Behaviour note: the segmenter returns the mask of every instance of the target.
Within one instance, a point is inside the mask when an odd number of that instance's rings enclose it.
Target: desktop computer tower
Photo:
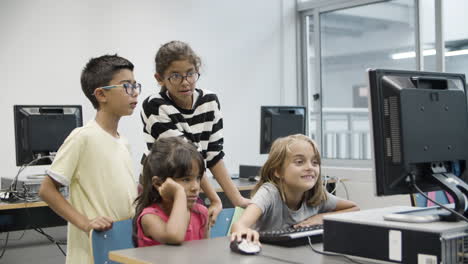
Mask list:
[[[384,220],[384,215],[416,209],[414,207],[402,206],[391,207],[375,209],[325,216],[324,221],[323,246],[325,251],[363,258],[377,260],[386,263],[442,264],[454,263],[468,263],[468,223],[464,221],[454,222],[408,223]]]
[[[38,195],[40,187],[42,182],[42,177],[37,179],[17,180],[16,185],[16,190],[12,190],[17,192],[20,196],[24,196],[26,195],[31,199],[39,199]],[[14,182],[14,178],[7,178],[5,177],[1,179],[1,189],[7,191],[5,190],[9,190],[11,186]],[[68,188],[67,186],[63,186],[59,188],[59,190],[63,196],[68,197]]]
[[[33,179],[30,179],[26,180],[17,180],[16,185],[17,192],[18,191],[25,192],[38,193],[42,180],[43,179],[37,179],[31,180]],[[14,178],[9,178],[3,177],[1,180],[1,185],[2,189],[9,189],[10,185],[14,183]]]

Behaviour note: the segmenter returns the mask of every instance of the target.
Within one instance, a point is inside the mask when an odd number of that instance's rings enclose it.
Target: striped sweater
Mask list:
[[[142,163],[151,148],[153,143],[160,137],[182,136],[186,139],[194,144],[202,155],[206,162],[206,166],[210,168],[215,165],[218,161],[224,157],[223,146],[223,121],[219,102],[217,96],[213,92],[202,89],[196,89],[194,93],[194,106],[189,110],[178,107],[170,97],[164,92],[150,96],[144,100],[142,107],[141,116],[144,127],[143,130],[147,147],[147,151],[143,154]]]

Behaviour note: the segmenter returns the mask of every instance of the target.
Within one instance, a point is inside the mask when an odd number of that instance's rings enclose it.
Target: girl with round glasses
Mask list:
[[[150,96],[144,100],[141,114],[148,151],[143,156],[142,162],[152,145],[158,138],[176,136],[182,137],[194,144],[205,160],[206,164],[232,203],[236,206],[246,207],[250,200],[242,197],[238,189],[232,181],[223,161],[224,154],[223,149],[223,121],[219,102],[216,94],[208,90],[196,88],[196,83],[200,76],[199,70],[202,62],[188,44],[180,41],[171,41],[161,46],[155,57],[156,71],[154,76],[161,88],[159,93]],[[221,201],[206,177],[202,178],[201,187],[211,202],[209,209],[210,225],[213,225],[222,208]]]

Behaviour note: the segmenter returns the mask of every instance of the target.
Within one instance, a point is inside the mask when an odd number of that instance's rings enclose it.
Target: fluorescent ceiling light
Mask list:
[[[413,51],[409,52],[396,53],[391,55],[392,59],[396,59],[394,60],[401,59],[412,58],[416,57],[416,53]],[[423,50],[423,56],[427,56],[434,55],[436,54],[436,50],[434,49]]]
[[[464,50],[460,50],[450,51],[445,53],[445,56],[451,56],[464,55],[468,55],[468,49],[462,49]]]
[[[405,52],[392,54],[391,57],[392,59],[396,60],[400,59],[413,58],[417,55],[416,54],[413,50],[413,52]]]
[[[396,60],[399,59],[403,59],[412,58],[416,57],[416,53],[413,51],[409,52],[396,53],[391,55],[391,58]],[[447,57],[451,56],[464,55],[468,55],[468,49],[464,49],[462,50],[458,50],[445,52],[445,56]],[[434,55],[436,54],[436,50],[434,49],[423,50],[423,56],[429,56]]]

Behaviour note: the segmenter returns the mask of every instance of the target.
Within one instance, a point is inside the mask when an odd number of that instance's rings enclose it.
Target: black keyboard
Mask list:
[[[288,228],[279,230],[275,230],[259,232],[260,236],[260,243],[279,245],[279,246],[292,247],[309,244],[309,236],[312,243],[318,243],[322,242],[323,225],[316,225],[312,226],[299,228]]]

